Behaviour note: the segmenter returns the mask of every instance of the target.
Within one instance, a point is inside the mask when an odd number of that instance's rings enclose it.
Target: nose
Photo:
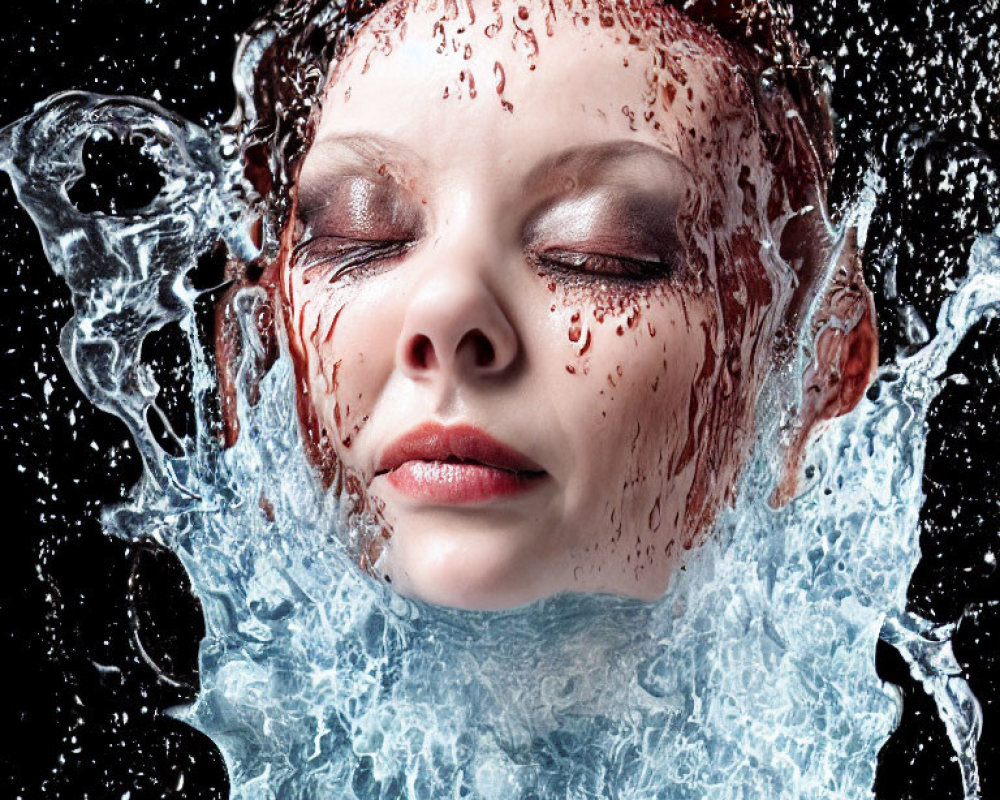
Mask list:
[[[517,334],[497,295],[485,281],[484,276],[477,270],[458,267],[450,270],[447,264],[421,276],[406,309],[397,352],[397,363],[404,374],[415,380],[430,380],[442,378],[469,380],[501,375],[510,369],[518,357],[519,345]]]

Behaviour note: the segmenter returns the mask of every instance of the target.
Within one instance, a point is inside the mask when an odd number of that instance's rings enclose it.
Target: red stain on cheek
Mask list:
[[[583,375],[589,374],[589,367],[587,361],[579,359],[590,348],[590,330],[583,327],[581,311],[574,311],[570,318],[567,333],[567,337],[570,343],[574,345],[575,355],[577,359],[576,363],[569,363],[564,366],[566,370],[571,376],[582,372]],[[549,311],[555,312],[557,306],[553,305]],[[582,338],[584,345],[579,345]]]
[[[320,339],[318,335],[318,327],[312,338],[324,385],[325,393],[329,396],[333,396],[339,388],[339,372],[342,364],[342,360],[333,360],[332,343],[336,326],[343,309],[342,306],[336,313],[324,337]]]
[[[322,336],[322,317],[327,313],[325,309],[320,310],[311,333],[307,332],[307,322],[310,318],[305,309],[313,303],[319,304],[325,299],[321,296],[312,298],[304,303],[296,321],[300,347],[292,349],[292,355],[296,362],[296,371],[300,374],[298,398],[299,415],[309,435],[313,450],[318,452],[314,459],[322,465],[336,463],[336,457],[330,446],[329,435],[321,420],[325,403],[319,402],[321,396],[332,400],[332,420],[337,440],[346,450],[351,448],[354,438],[368,418],[352,425],[350,420],[351,408],[349,404],[344,407],[336,397],[341,387],[342,359],[335,359],[334,343],[336,330],[345,306],[339,306]],[[321,394],[314,392],[318,379],[322,380]],[[319,366],[314,371],[308,365],[313,362]]]
[[[675,84],[670,82],[663,85],[662,102],[662,106],[665,110],[669,110],[673,104],[677,94],[677,88]]]
[[[666,305],[668,287],[656,286],[614,294],[606,285],[589,289],[568,289],[563,303],[578,302],[581,296],[586,297],[585,303],[589,308],[585,316],[592,315],[597,324],[603,324],[609,315],[619,320],[614,329],[618,337],[630,331],[636,332],[635,345],[639,345],[639,335],[644,308],[649,309],[655,300],[662,308]],[[575,309],[570,316],[567,331],[568,341],[577,346],[575,356],[581,359],[590,352],[593,342],[590,327],[584,322],[585,311]],[[570,364],[566,367],[568,374],[590,373],[585,360],[581,368],[580,364]],[[656,337],[656,326],[650,320],[645,328],[651,338]],[[548,284],[551,291],[556,287],[554,281]],[[609,376],[612,386],[616,385],[613,376]],[[553,313],[557,307],[553,305],[550,309]]]
[[[571,318],[571,323],[568,335],[570,341],[575,343],[579,341],[581,337],[582,327],[580,323],[580,312],[575,312]]]
[[[341,315],[345,306],[341,306],[335,314],[328,328],[326,335],[322,341],[322,345],[328,345],[332,340]]]

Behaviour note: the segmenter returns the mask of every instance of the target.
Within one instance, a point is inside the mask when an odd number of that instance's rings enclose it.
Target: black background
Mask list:
[[[139,472],[123,426],[84,403],[55,349],[60,328],[70,316],[67,292],[42,258],[36,233],[2,178],[0,197],[0,479],[7,495],[0,521],[0,659],[7,669],[0,693],[0,729],[12,734],[0,755],[0,797],[103,798],[226,798],[229,789],[221,759],[209,740],[163,715],[163,708],[192,699],[197,687],[196,654],[202,627],[197,604],[171,555],[133,550],[102,535],[98,520],[100,506],[123,498]],[[887,264],[897,264],[899,294],[931,320],[946,277],[960,274],[971,238],[997,222],[998,57],[997,2],[916,2],[902,10],[874,1],[870,11],[829,1],[801,4],[799,23],[817,53],[832,60],[837,77],[835,98],[842,145],[835,197],[850,194],[870,155],[883,161],[890,186],[880,203],[866,265],[879,298],[883,357],[900,347],[895,300],[884,280]],[[234,101],[229,76],[237,36],[268,4],[266,0],[36,0],[8,2],[0,27],[0,124],[11,122],[52,92],[73,88],[151,97],[192,120],[217,121],[227,117]],[[979,752],[985,798],[1000,798],[998,715],[1000,586],[992,553],[1000,552],[999,390],[996,357],[1000,326],[987,322],[968,338],[948,370],[968,377],[968,384],[951,382],[932,412],[921,544],[925,555],[910,587],[911,609],[937,622],[959,622],[954,649],[984,709],[985,725]],[[880,800],[961,798],[958,769],[932,702],[889,648],[879,647],[879,674],[901,685],[906,697],[902,724],[883,749],[875,791]],[[895,156],[895,142],[913,124],[940,131],[909,168]],[[960,157],[960,178],[972,174],[972,194],[941,187],[940,173],[949,158]],[[136,629],[160,671],[146,663],[133,639]],[[975,46],[962,45],[969,32],[980,37]]]

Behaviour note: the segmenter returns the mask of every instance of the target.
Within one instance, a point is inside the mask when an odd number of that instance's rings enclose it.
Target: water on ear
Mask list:
[[[173,713],[213,738],[226,759],[234,798],[636,798],[798,798],[851,800],[872,795],[877,753],[899,720],[899,693],[876,676],[874,653],[880,637],[898,650],[935,701],[959,762],[967,799],[979,796],[975,752],[981,722],[977,701],[960,675],[946,626],[940,628],[906,612],[906,588],[919,558],[918,529],[927,414],[948,358],[969,328],[1000,305],[1000,238],[995,234],[978,238],[965,277],[941,303],[933,338],[915,321],[910,346],[884,366],[860,408],[832,425],[810,451],[803,494],[778,511],[767,504],[777,476],[775,447],[803,363],[772,376],[761,403],[761,441],[744,477],[737,506],[723,516],[713,537],[691,556],[666,597],[653,605],[603,596],[561,596],[508,612],[485,614],[436,608],[401,598],[360,572],[350,556],[352,538],[335,498],[319,488],[300,439],[289,360],[284,356],[263,376],[255,316],[264,298],[249,288],[237,301],[244,339],[237,388],[241,433],[234,447],[222,448],[210,409],[216,390],[214,369],[198,336],[193,309],[199,293],[189,276],[201,256],[222,241],[235,259],[255,257],[231,142],[142,101],[74,93],[53,97],[0,135],[0,164],[37,225],[50,263],[71,289],[74,315],[62,333],[60,348],[72,375],[91,402],[127,423],[146,469],[128,501],[103,512],[108,535],[159,542],[180,556],[203,606],[207,631],[200,650],[201,691],[195,703]],[[144,339],[168,325],[180,326],[190,345],[194,433],[175,433],[158,405],[159,387],[141,356]],[[103,141],[131,148],[150,189],[140,208],[99,204],[83,181],[85,152]],[[865,230],[881,180],[873,173],[843,222]]]

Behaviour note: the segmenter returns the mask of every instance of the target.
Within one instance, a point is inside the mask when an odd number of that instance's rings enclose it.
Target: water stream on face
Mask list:
[[[232,143],[143,101],[74,93],[55,96],[0,133],[0,164],[41,233],[48,260],[72,291],[74,315],[61,336],[61,352],[77,383],[94,404],[126,421],[146,469],[127,503],[105,510],[106,532],[133,541],[155,540],[179,555],[203,604],[206,626],[200,659],[202,689],[194,705],[174,713],[213,738],[225,755],[234,798],[704,798],[855,798],[871,796],[877,753],[899,719],[897,692],[875,675],[874,652],[879,636],[896,648],[934,699],[960,763],[966,798],[979,797],[975,750],[981,724],[979,710],[950,648],[951,626],[936,627],[906,612],[906,587],[919,558],[918,530],[927,412],[948,358],[969,328],[1000,305],[1000,235],[978,239],[965,277],[941,305],[934,337],[884,366],[859,409],[833,424],[810,450],[805,491],[781,510],[768,505],[776,477],[778,428],[792,403],[802,362],[772,377],[761,400],[759,445],[746,471],[737,504],[718,521],[716,534],[691,556],[666,597],[652,604],[600,596],[561,596],[508,612],[484,614],[433,607],[401,598],[362,573],[348,554],[350,538],[336,498],[320,490],[301,440],[288,357],[261,376],[256,316],[263,301],[260,290],[246,289],[237,303],[244,336],[237,394],[242,432],[233,448],[221,447],[208,411],[216,391],[215,372],[198,337],[190,272],[219,240],[241,261],[255,257],[235,159],[224,158]],[[82,212],[69,197],[82,175],[86,143],[102,139],[134,144],[162,177],[162,187],[147,207],[111,214]],[[154,434],[158,387],[141,355],[146,336],[175,323],[189,338],[196,431],[190,436]],[[879,183],[875,175],[843,224],[867,227]]]

